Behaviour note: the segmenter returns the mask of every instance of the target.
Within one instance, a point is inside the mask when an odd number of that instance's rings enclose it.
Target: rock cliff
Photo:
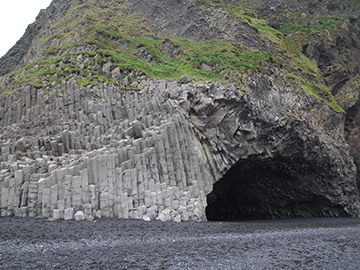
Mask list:
[[[171,220],[221,220],[323,216],[345,216],[358,217],[360,213],[359,197],[356,181],[356,167],[351,156],[354,150],[347,145],[344,138],[345,116],[321,78],[322,71],[268,26],[247,9],[233,6],[232,2],[213,4],[187,0],[181,1],[75,1],[55,0],[47,10],[42,12],[33,26],[29,27],[25,35],[0,62],[1,71],[0,122],[0,201],[1,215],[78,219],[97,217],[111,217]],[[298,70],[289,70],[295,63]],[[347,124],[350,133],[356,130]]]

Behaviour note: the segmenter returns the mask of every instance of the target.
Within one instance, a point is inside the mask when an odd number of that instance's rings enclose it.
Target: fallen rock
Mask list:
[[[74,218],[76,221],[80,221],[85,220],[85,215],[83,211],[77,211],[74,216]]]

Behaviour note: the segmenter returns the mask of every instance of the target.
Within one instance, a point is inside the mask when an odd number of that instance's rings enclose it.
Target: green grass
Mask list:
[[[320,85],[314,84],[304,80],[304,78],[295,75],[289,72],[284,80],[285,83],[289,84],[289,80],[295,84],[299,86],[298,87],[304,90],[308,95],[313,96],[318,99],[323,101],[336,112],[341,114],[345,114],[345,112],[337,103],[334,97],[331,93],[329,89],[329,88],[324,85]]]
[[[309,94],[318,98],[325,101],[326,104],[337,112],[345,115],[345,111],[336,103],[334,98],[330,91],[329,91],[328,87],[316,85],[306,82],[303,86],[305,91]]]
[[[70,76],[86,77],[83,79],[78,78],[77,81],[80,85],[103,83],[116,83],[111,77],[105,74],[99,69],[94,68],[97,63],[101,66],[109,61],[112,62],[112,69],[118,67],[123,70],[145,72],[148,77],[161,78],[177,79],[185,74],[196,77],[203,80],[221,80],[225,72],[234,72],[261,71],[271,59],[271,55],[268,53],[255,51],[256,52],[242,51],[225,41],[216,41],[199,43],[185,39],[175,38],[168,38],[160,40],[153,40],[138,38],[119,37],[128,45],[121,48],[115,48],[108,44],[101,38],[90,41],[93,44],[97,44],[99,48],[96,53],[83,51],[78,53],[68,53],[64,55],[33,63],[11,74],[16,78],[13,82],[12,87],[18,88],[25,84],[33,85],[38,88],[43,87],[42,81],[49,83],[56,81],[53,75],[57,74],[57,76],[67,81]],[[177,49],[179,55],[172,58],[167,57],[163,47],[164,42],[173,44]],[[139,47],[143,48],[152,55],[154,62],[143,61],[139,59]],[[86,64],[86,69],[82,70],[76,66],[76,58],[80,54],[89,60]],[[61,47],[59,48],[50,48],[43,52],[47,54],[66,49]],[[210,71],[202,71],[200,66],[204,63],[214,68]],[[68,63],[60,65],[64,58],[68,60]],[[91,78],[86,78],[91,72]],[[99,82],[92,82],[95,78]]]
[[[281,31],[269,27],[266,20],[262,19],[254,12],[244,6],[236,5],[231,8],[222,1],[197,0],[197,5],[215,5],[226,10],[236,19],[248,24],[256,29],[260,37],[269,41],[271,52],[251,51],[241,46],[234,46],[231,40],[215,40],[207,42],[195,42],[191,40],[172,37],[158,39],[149,26],[150,22],[140,17],[127,15],[126,1],[109,2],[105,1],[96,2],[92,0],[82,4],[76,0],[65,16],[51,27],[52,36],[43,39],[44,33],[37,36],[39,44],[48,45],[52,41],[56,39],[61,42],[71,37],[82,37],[74,42],[67,43],[60,47],[48,47],[42,51],[45,59],[26,66],[11,74],[14,78],[13,82],[4,92],[9,92],[28,84],[38,88],[47,87],[51,88],[63,80],[67,81],[72,77],[76,76],[77,83],[81,85],[96,85],[100,83],[117,84],[110,76],[102,73],[101,66],[111,60],[111,69],[118,67],[129,74],[133,71],[144,72],[148,77],[159,78],[178,79],[184,74],[203,80],[222,80],[230,73],[243,73],[260,72],[271,64],[283,67],[290,73],[295,73],[294,77],[307,76],[315,78],[319,77],[319,69],[292,44],[286,42]],[[308,93],[324,100],[337,110],[340,111],[333,103],[333,96],[320,85],[310,84],[305,80],[293,80]],[[174,57],[167,58],[164,43],[171,44],[176,50]],[[76,64],[76,59],[80,54],[88,60],[83,70]],[[151,62],[140,60],[140,48],[146,51],[152,58]],[[96,52],[82,51],[75,53],[71,53],[73,48],[93,47]],[[201,70],[202,64],[206,64],[212,68],[209,72]],[[68,60],[66,64],[60,65],[64,58]]]
[[[285,34],[293,33],[297,32],[301,34],[305,38],[309,38],[314,35],[320,33],[324,30],[328,30],[332,33],[338,33],[341,28],[342,24],[347,20],[352,19],[356,19],[355,16],[342,16],[324,17],[320,17],[307,14],[303,17],[303,12],[289,12],[276,13],[269,15],[269,19],[274,18],[280,25],[280,31]]]
[[[49,44],[53,39],[63,40],[77,34],[83,38],[76,42],[66,44],[60,47],[49,47],[41,53],[50,60],[42,60],[31,64],[12,74],[15,78],[11,87],[15,89],[26,83],[37,87],[43,87],[43,82],[50,84],[62,79],[67,80],[69,76],[78,76],[77,80],[78,84],[116,83],[111,77],[102,73],[101,69],[94,69],[96,64],[101,66],[108,61],[112,61],[112,68],[118,67],[129,72],[132,70],[145,72],[148,77],[176,79],[185,74],[205,80],[221,80],[227,72],[255,72],[263,70],[270,61],[276,62],[269,53],[265,52],[241,50],[232,45],[228,40],[218,40],[207,42],[196,42],[189,40],[171,37],[157,40],[144,19],[124,14],[123,10],[127,8],[121,3],[117,6],[106,4],[97,5],[91,2],[83,4],[74,5],[64,17],[50,28],[55,34],[42,40],[42,35],[38,36],[38,43]],[[96,53],[84,52],[70,53],[70,49],[88,45],[97,47]],[[164,49],[164,42],[172,44],[177,50],[175,57],[168,58]],[[143,48],[152,56],[153,62],[144,61],[139,59],[139,48]],[[84,71],[75,65],[78,54],[89,60]],[[212,71],[204,71],[200,68],[203,63],[212,67]],[[70,59],[70,63],[63,64],[60,69],[59,65],[63,58]],[[55,73],[60,79],[52,78]],[[62,52],[62,56],[55,56]]]
[[[234,6],[235,0],[232,8],[226,5],[221,1],[201,0],[197,0],[197,4],[209,5],[211,4],[216,5],[227,10],[232,16],[240,21],[247,23],[258,30],[259,36],[266,40],[268,40],[272,49],[272,58],[278,63],[285,66],[289,71],[293,70],[302,72],[304,75],[312,77],[319,77],[320,72],[316,64],[312,62],[304,55],[292,44],[286,41],[282,32],[273,28],[268,25],[268,21],[259,17],[255,12],[244,6],[236,4]]]

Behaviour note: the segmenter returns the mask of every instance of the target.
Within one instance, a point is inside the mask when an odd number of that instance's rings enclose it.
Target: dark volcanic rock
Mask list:
[[[360,168],[360,103],[359,100],[356,104],[347,110],[347,114],[345,124],[345,137],[348,144],[350,145],[351,149],[351,154],[354,158],[354,161],[358,168]],[[359,189],[360,187],[360,174],[358,171],[357,178],[357,183]]]
[[[177,81],[150,79],[140,72],[113,62],[108,56],[119,52],[100,49],[107,40],[118,46],[127,46],[129,42],[102,29],[93,34],[103,33],[100,46],[98,40],[86,45],[81,30],[73,32],[61,40],[48,31],[43,32],[44,38],[53,37],[36,47],[36,36],[49,27],[65,13],[73,0],[56,0],[27,32],[24,37],[0,62],[0,76],[20,67],[21,59],[27,64],[53,57],[61,46],[69,49],[67,53],[50,66],[51,78],[40,78],[34,86],[17,84],[18,89],[11,89],[11,76],[1,78],[0,89],[7,89],[10,94],[0,96],[0,216],[39,217],[58,219],[109,217],[168,221],[273,218],[323,216],[342,216],[359,217],[359,194],[356,185],[356,168],[343,135],[345,116],[336,112],[318,99],[293,86],[286,79],[290,74],[274,65],[274,59],[265,57],[263,69],[235,73],[224,69],[224,81],[206,82],[184,75]],[[124,4],[117,2],[119,11],[147,18],[145,27],[151,27],[155,33],[149,38],[172,36],[200,41],[227,39],[232,45],[230,51],[244,50],[270,52],[270,45],[255,26],[233,17],[227,9],[222,9],[215,5],[201,5],[193,1],[129,0]],[[321,42],[311,48],[303,47],[303,51],[327,72],[329,84],[335,92],[347,81],[346,73],[329,71],[336,59],[327,42]],[[142,43],[133,54],[144,64],[161,64],[156,51],[148,49]],[[348,115],[349,141],[357,145],[357,110]],[[167,58],[175,58],[182,53],[178,46],[165,40],[156,49],[163,50]],[[79,1],[84,5],[67,19],[71,21],[85,9],[96,10],[98,2]],[[202,72],[212,74],[219,63],[201,61]],[[103,16],[112,9],[111,1],[103,1],[99,5]],[[356,42],[358,37],[345,35],[345,44],[349,43],[349,37]],[[95,19],[88,14],[82,22]],[[94,63],[85,70],[92,56]],[[100,80],[106,76],[117,81]],[[33,66],[23,74],[37,70]],[[59,79],[57,70],[65,75]],[[66,19],[62,27],[67,31]],[[42,54],[47,49],[51,49],[49,54]]]
[[[140,13],[154,23],[151,26],[160,37],[169,35],[184,38],[191,39],[198,42],[220,39],[229,39],[242,44],[250,49],[265,51],[269,50],[264,41],[259,35],[256,30],[247,23],[237,20],[226,11],[215,7],[208,7],[196,4],[195,2],[190,0],[172,1],[146,0],[139,1],[137,0],[130,0],[130,12],[136,14]]]
[[[287,11],[302,12],[308,12],[313,15],[317,16],[328,15],[337,15],[339,14],[347,16],[356,14],[356,9],[352,9],[354,5],[360,6],[354,2],[350,5],[346,3],[335,3],[331,1],[313,0],[259,0],[255,1],[239,0],[241,1],[226,0],[225,2],[232,4],[240,2],[245,5],[256,11],[259,15],[265,16],[274,13]]]
[[[252,78],[248,83],[251,90],[245,95],[237,98],[235,92],[227,92],[222,96],[215,86],[207,94],[214,97],[213,103],[201,107],[202,102],[196,99],[192,101],[196,118],[208,121],[204,127],[194,122],[205,136],[210,148],[233,166],[214,185],[214,189],[208,196],[207,217],[211,220],[264,218],[306,217],[311,216],[357,216],[359,205],[355,179],[356,169],[352,162],[348,147],[341,138],[341,130],[335,123],[338,116],[330,110],[325,110],[323,106],[316,107],[315,101],[300,100],[290,94],[274,74]],[[332,123],[324,122],[324,118],[332,118]],[[313,121],[318,121],[317,125],[308,118],[310,114]],[[302,114],[296,115],[301,106]],[[338,118],[338,124],[344,121]],[[313,108],[308,112],[306,107]],[[287,111],[291,112],[287,115],[283,113]]]

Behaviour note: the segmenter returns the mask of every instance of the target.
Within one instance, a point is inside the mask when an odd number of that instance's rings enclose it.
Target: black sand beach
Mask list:
[[[39,219],[7,217],[0,219],[0,269],[7,269],[360,269],[360,219],[298,219],[266,221],[218,222],[205,222],[201,223],[189,222],[178,223],[153,221],[127,220],[108,218],[80,222],[59,220],[51,221]]]

